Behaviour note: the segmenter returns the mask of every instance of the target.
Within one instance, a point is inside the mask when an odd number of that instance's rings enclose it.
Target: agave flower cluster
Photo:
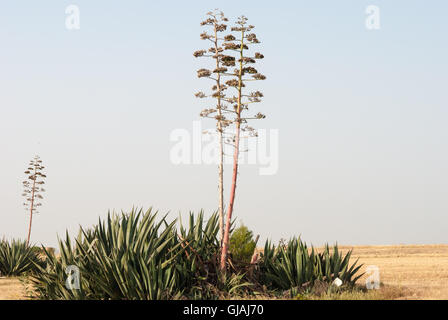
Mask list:
[[[42,164],[42,161],[39,156],[36,156],[31,160],[27,169],[24,173],[28,175],[27,180],[23,181],[23,185],[24,189],[22,196],[26,197],[25,198],[25,202],[23,204],[26,210],[30,212],[30,216],[28,233],[27,242],[29,244],[31,232],[32,220],[34,214],[38,213],[37,208],[43,204],[39,201],[43,199],[42,193],[46,190],[41,186],[46,183],[43,181],[47,176],[41,172],[45,168]]]
[[[201,39],[209,41],[211,45],[207,50],[203,49],[193,52],[194,57],[207,57],[213,59],[213,68],[202,68],[197,71],[198,78],[206,78],[214,82],[208,94],[200,91],[195,94],[198,99],[210,98],[214,100],[213,105],[201,111],[200,116],[216,120],[217,131],[224,134],[226,143],[234,144],[236,132],[224,131],[233,124],[249,136],[257,136],[256,130],[248,125],[248,120],[262,119],[266,116],[259,112],[253,115],[246,115],[250,104],[261,102],[263,95],[259,90],[246,92],[249,82],[267,79],[254,66],[258,60],[263,59],[264,55],[259,52],[251,53],[251,46],[261,43],[252,31],[256,27],[247,24],[247,18],[243,16],[238,18],[234,26],[229,29],[225,23],[228,21],[223,12],[208,12],[209,18],[202,22],[201,26],[208,26],[213,29],[211,33],[205,32],[201,33]],[[226,35],[220,35],[226,31],[230,33]]]
[[[30,161],[29,166],[24,173],[28,175],[27,180],[23,181],[23,185],[24,189],[22,196],[26,197],[25,198],[25,202],[23,204],[26,210],[33,214],[38,213],[37,207],[41,206],[40,200],[43,199],[42,193],[46,190],[41,186],[45,183],[43,179],[47,176],[41,172],[45,168],[42,164],[42,161],[39,156],[35,156],[33,160]]]

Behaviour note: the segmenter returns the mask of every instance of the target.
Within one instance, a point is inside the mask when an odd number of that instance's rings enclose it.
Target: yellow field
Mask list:
[[[380,273],[380,281],[387,286],[390,286],[401,289],[406,293],[404,299],[448,299],[448,245],[403,245],[399,246],[359,246],[353,247],[353,256],[365,265],[362,269],[364,272],[367,265],[374,265],[378,266]],[[365,283],[365,276],[358,281],[361,284]],[[340,249],[349,249],[349,246],[341,246]]]
[[[0,278],[0,300],[10,300],[25,299],[26,294],[24,286],[18,279],[12,278]]]
[[[383,289],[372,291],[366,294],[355,296],[348,295],[337,298],[360,299],[390,299],[399,297],[399,299],[448,299],[448,245],[403,245],[401,246],[357,246],[353,247],[353,258],[359,258],[359,262],[364,264],[362,271],[364,271],[368,265],[374,265],[378,266],[380,273],[380,280],[384,287]],[[26,295],[25,290],[21,282],[17,279],[0,278],[0,300],[7,299],[24,299]],[[344,252],[352,247],[346,246],[339,246]],[[359,284],[365,284],[365,276],[359,280]]]

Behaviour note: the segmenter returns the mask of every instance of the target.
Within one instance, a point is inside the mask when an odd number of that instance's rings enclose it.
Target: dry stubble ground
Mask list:
[[[375,265],[379,267],[381,283],[387,286],[403,289],[404,295],[403,299],[448,299],[448,245],[397,245],[392,246],[357,246],[353,248],[353,256],[365,265],[361,268],[364,272],[368,265]],[[358,281],[362,284],[365,283],[365,276]],[[348,245],[339,247],[344,250],[349,249]]]
[[[359,258],[359,262],[364,264],[362,271],[364,271],[368,265],[377,265],[380,271],[380,279],[385,288],[378,291],[356,296],[351,295],[343,296],[337,298],[357,299],[448,299],[448,245],[401,245],[399,246],[357,246],[353,247],[353,258]],[[21,282],[17,279],[5,278],[0,278],[0,300],[5,299],[26,299],[26,294],[25,289]],[[339,246],[344,251],[350,249],[350,246]],[[365,283],[366,276],[360,279],[359,284]]]
[[[10,300],[25,299],[26,295],[25,289],[23,284],[21,283],[19,279],[15,278],[0,278],[0,300]]]

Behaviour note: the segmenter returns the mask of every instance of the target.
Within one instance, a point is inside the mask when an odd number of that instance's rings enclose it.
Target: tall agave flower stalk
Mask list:
[[[235,126],[235,132],[231,139],[228,140],[234,147],[232,180],[231,184],[229,204],[227,211],[226,222],[220,263],[220,267],[223,272],[226,268],[226,264],[229,244],[229,238],[231,222],[234,205],[238,171],[238,165],[240,149],[240,140],[245,132],[249,136],[257,136],[255,129],[246,124],[249,119],[262,119],[266,116],[258,112],[255,116],[249,117],[245,115],[249,109],[249,105],[253,103],[258,103],[263,95],[260,91],[245,93],[246,83],[253,81],[264,80],[267,78],[250,65],[256,64],[256,60],[264,58],[262,54],[258,52],[252,55],[248,53],[249,47],[251,45],[260,43],[256,35],[250,31],[255,27],[247,24],[247,18],[243,16],[238,18],[235,26],[230,30],[238,36],[230,35],[225,36],[224,49],[235,52],[238,65],[233,74],[224,73],[232,78],[224,83],[228,86],[236,91],[236,95],[230,98],[226,97],[222,98],[227,102],[233,104],[233,109],[222,110],[232,115],[232,122]]]
[[[225,24],[228,20],[221,11],[215,11],[207,13],[208,18],[201,23],[202,26],[207,26],[211,29],[210,33],[204,32],[200,35],[202,40],[206,40],[211,42],[211,47],[207,50],[199,50],[192,54],[196,57],[210,57],[213,61],[214,71],[203,68],[198,71],[198,78],[208,78],[214,82],[209,95],[201,91],[195,94],[197,98],[211,98],[215,100],[216,105],[211,108],[204,109],[200,114],[201,117],[214,119],[216,122],[216,129],[218,136],[219,159],[218,172],[219,211],[219,216],[220,238],[222,243],[224,235],[224,200],[223,173],[224,175],[223,162],[224,152],[223,145],[224,133],[225,129],[230,123],[223,114],[227,106],[223,103],[225,98],[224,92],[228,87],[222,83],[222,76],[227,70],[227,66],[235,66],[235,58],[223,54],[224,49],[222,45],[224,38],[220,37],[220,34],[227,29],[227,25]]]
[[[28,246],[30,240],[33,217],[34,214],[38,213],[37,207],[41,206],[40,200],[43,199],[42,193],[46,190],[41,186],[45,183],[43,179],[47,176],[41,172],[46,167],[42,166],[42,161],[39,156],[36,156],[31,160],[27,169],[24,173],[28,175],[27,180],[23,181],[23,185],[24,189],[22,196],[24,196],[26,200],[24,203],[25,209],[29,212],[30,216],[29,223],[27,241]]]

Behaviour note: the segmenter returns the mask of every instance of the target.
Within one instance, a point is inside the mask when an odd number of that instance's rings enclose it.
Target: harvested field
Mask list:
[[[380,280],[382,284],[405,290],[406,294],[402,299],[448,299],[448,245],[393,245],[389,246],[357,246],[353,247],[353,257],[358,258],[361,263],[365,264],[362,269],[364,272],[368,265],[374,265],[378,266],[380,273]],[[361,284],[365,282],[366,275],[359,280]],[[349,246],[340,246],[341,249],[346,250],[350,248]]]

